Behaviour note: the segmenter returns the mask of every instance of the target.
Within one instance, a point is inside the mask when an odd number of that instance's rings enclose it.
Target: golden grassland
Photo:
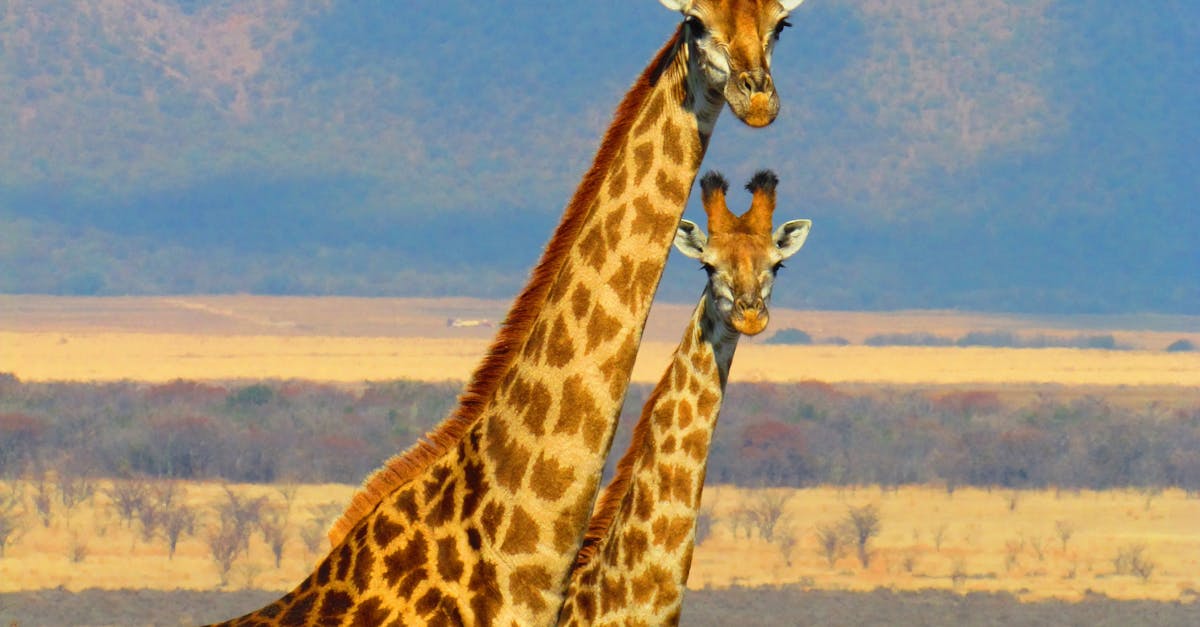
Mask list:
[[[203,380],[295,378],[348,383],[399,378],[432,381],[466,380],[487,348],[495,326],[456,328],[446,326],[449,319],[495,322],[503,316],[506,302],[465,299],[278,298],[242,296],[171,298],[76,298],[0,296],[0,370],[28,381],[66,380],[85,381],[137,380],[159,382],[180,378]],[[773,312],[773,328],[804,328],[817,337],[839,336],[859,343],[871,333],[927,332],[953,337],[971,330],[997,330],[1032,335],[1072,336],[1082,333],[1106,333],[1135,350],[1116,351],[1051,348],[1047,349],[835,346],[831,345],[789,346],[764,344],[761,338],[744,338],[734,365],[734,380],[783,382],[813,379],[836,383],[856,382],[939,385],[1045,383],[1081,386],[1200,386],[1200,353],[1165,353],[1162,349],[1173,340],[1187,338],[1200,345],[1200,319],[1179,316],[1050,318],[931,312],[808,312],[783,309]],[[632,378],[639,383],[656,381],[675,346],[691,309],[685,305],[659,304],[652,311]],[[1147,330],[1136,325],[1192,331]]]
[[[180,378],[195,380],[268,379],[303,379],[347,383],[375,380],[407,379],[431,381],[466,380],[488,347],[486,339],[247,336],[233,337],[176,334],[0,332],[0,372],[11,372],[24,381],[104,381],[131,380],[162,382]],[[750,344],[739,347],[732,374],[738,382],[786,382],[820,380],[832,383],[857,382],[942,385],[1044,383],[1103,386],[1127,385],[1200,386],[1200,353],[1056,349],[962,348],[834,346],[789,346]],[[676,345],[649,341],[643,342],[633,373],[634,382],[656,382]]]
[[[945,490],[927,487],[907,487],[884,491],[874,487],[750,490],[717,485],[706,490],[705,500],[715,522],[712,533],[695,550],[690,588],[800,584],[814,589],[867,590],[879,588],[902,590],[1008,591],[1025,600],[1044,598],[1078,599],[1097,593],[1116,598],[1195,601],[1200,583],[1200,498],[1173,489],[1164,492],[1110,491],[1096,492]],[[340,511],[355,487],[344,485],[297,485],[287,518],[286,541],[279,569],[260,533],[252,534],[248,552],[234,561],[225,585],[205,540],[217,524],[216,506],[225,498],[224,487],[213,483],[186,483],[186,503],[201,513],[193,534],[183,536],[172,559],[160,534],[144,540],[137,520],[127,527],[110,502],[102,481],[95,495],[66,514],[59,506],[47,528],[31,512],[21,519],[24,531],[0,560],[0,592],[61,587],[68,589],[290,589],[311,570],[320,556],[300,540],[301,530],[322,526],[331,511]],[[871,543],[870,567],[862,568],[853,550],[843,553],[831,567],[817,546],[816,527],[843,519],[849,507],[876,505],[882,530]],[[770,542],[735,521],[765,495],[782,499],[783,509]],[[282,486],[230,486],[241,497],[265,497],[279,510],[285,509]],[[1117,553],[1138,546],[1151,571],[1145,576],[1117,569]],[[786,557],[780,539],[789,535],[795,540]],[[1059,528],[1072,530],[1064,546]]]

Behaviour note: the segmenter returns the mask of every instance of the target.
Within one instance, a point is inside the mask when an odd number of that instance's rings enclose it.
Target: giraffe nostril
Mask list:
[[[749,73],[743,73],[740,78],[741,78],[741,83],[743,90],[749,94],[751,94],[756,91],[753,79]]]

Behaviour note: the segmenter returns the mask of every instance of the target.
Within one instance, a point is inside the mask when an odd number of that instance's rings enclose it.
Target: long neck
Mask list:
[[[673,237],[719,110],[708,98],[688,98],[687,52],[676,33],[622,101],[598,152],[525,289],[519,295],[487,357],[475,373],[454,413],[422,442],[390,461],[370,478],[330,534],[334,548],[312,575],[286,597],[250,616],[272,621],[301,618],[327,623],[342,615],[378,625],[397,619],[406,625],[441,620],[471,624],[549,624],[557,615],[568,572],[582,540],[646,318]]]
[[[705,477],[708,453],[739,334],[720,321],[707,290],[697,306],[672,362],[653,391],[636,425],[630,447],[619,463],[617,474],[601,496],[571,578],[559,624],[677,624],[694,544],[695,524]]]

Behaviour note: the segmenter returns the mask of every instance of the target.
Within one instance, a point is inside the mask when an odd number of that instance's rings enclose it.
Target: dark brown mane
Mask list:
[[[384,496],[418,476],[431,464],[454,448],[476,422],[527,340],[536,317],[543,307],[550,288],[556,279],[615,158],[621,149],[636,117],[664,71],[678,54],[681,28],[663,46],[620,103],[604,136],[592,165],[583,178],[526,286],[518,296],[488,352],[461,395],[458,406],[442,423],[406,451],[391,458],[365,481],[341,517],[328,532],[331,544],[336,547],[355,525],[375,509]]]
[[[654,444],[648,440],[651,430],[651,415],[659,399],[668,387],[669,377],[664,375],[651,393],[633,430],[630,446],[619,461],[613,478],[600,495],[576,559],[574,568],[578,569],[589,563],[599,549],[609,530],[629,490],[636,464],[643,454],[646,448]]]

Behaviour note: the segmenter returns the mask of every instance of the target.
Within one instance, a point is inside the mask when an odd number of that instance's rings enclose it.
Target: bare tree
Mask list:
[[[757,529],[761,538],[769,542],[773,540],[775,529],[784,512],[784,506],[788,498],[787,494],[781,491],[764,489],[758,491],[750,501],[746,508],[749,513],[749,518]]]
[[[0,558],[3,558],[6,547],[15,542],[24,532],[21,522],[23,515],[23,494],[13,485],[7,485],[0,494]]]
[[[286,518],[290,518],[295,500],[298,494],[299,486],[295,483],[287,482],[276,487],[277,493],[283,498],[285,507],[284,514]]]
[[[955,587],[960,587],[968,576],[966,565],[965,558],[961,557],[954,558],[952,565],[952,569],[950,577]]]
[[[829,524],[817,526],[816,535],[820,552],[825,558],[830,568],[834,566],[835,562],[840,558],[843,551],[843,540],[842,531],[837,525]]]
[[[95,485],[93,481],[83,474],[64,470],[58,473],[56,479],[59,500],[63,507],[68,527],[72,511],[80,504],[92,498],[95,492]]]
[[[792,566],[792,561],[795,548],[799,542],[799,538],[792,525],[787,525],[784,529],[775,528],[775,542],[779,548],[787,566]]]
[[[1055,528],[1056,534],[1061,543],[1061,548],[1064,553],[1067,549],[1067,545],[1075,531],[1075,526],[1071,523],[1065,520],[1055,520]]]
[[[222,586],[228,585],[230,571],[245,542],[244,538],[239,534],[239,530],[231,520],[223,517],[217,528],[211,531],[206,538],[210,553],[218,569]]]
[[[286,540],[287,517],[286,512],[278,509],[270,509],[257,523],[265,541],[271,549],[274,555],[276,568],[280,568],[282,555]]]
[[[310,522],[300,529],[300,537],[309,552],[315,554],[320,552],[323,545],[327,538],[326,527],[318,521],[308,521]]]
[[[1157,566],[1155,562],[1146,556],[1146,545],[1142,543],[1132,543],[1121,546],[1113,560],[1115,573],[1119,575],[1124,574],[1131,574],[1140,577],[1144,582],[1148,580]]]
[[[740,507],[733,510],[730,515],[730,522],[731,532],[734,539],[738,539],[739,530],[745,527],[747,539],[752,536],[756,521],[754,513],[748,507]]]
[[[334,518],[342,512],[342,506],[337,503],[324,503],[312,509],[308,523],[300,531],[301,538],[310,553],[320,553],[328,538],[327,532]]]
[[[47,480],[45,472],[39,470],[36,474],[34,485],[35,491],[33,497],[35,509],[44,527],[48,528],[53,517],[53,488],[50,482]]]
[[[72,533],[72,540],[69,549],[69,557],[73,563],[79,563],[84,561],[88,554],[88,547],[85,539],[81,538],[77,533]]]
[[[248,551],[250,534],[253,528],[258,526],[268,503],[267,497],[263,496],[252,498],[239,496],[227,485],[223,487],[226,497],[226,501],[217,507],[223,523],[227,522],[234,527],[235,535],[243,539],[242,551]]]
[[[1005,567],[1007,572],[1011,572],[1019,563],[1020,554],[1023,552],[1025,545],[1025,540],[1022,536],[1015,539],[1005,541]]]
[[[128,527],[130,526],[142,504],[149,496],[149,484],[143,480],[138,478],[114,481],[112,487],[106,491],[111,501],[112,505]]]
[[[163,521],[163,509],[158,501],[154,499],[147,499],[141,503],[135,515],[141,524],[141,539],[145,542],[150,542],[154,537],[159,527]]]
[[[939,552],[945,539],[946,533],[948,528],[947,524],[943,523],[933,530],[932,536],[935,548],[935,551]]]
[[[181,502],[177,502],[163,510],[161,518],[161,527],[169,549],[168,558],[172,559],[179,540],[184,533],[194,533],[195,512],[185,504]]]
[[[857,507],[850,507],[845,520],[845,525],[848,533],[857,550],[859,561],[863,568],[869,568],[871,554],[869,545],[871,541],[881,530],[881,523],[878,509],[874,504]]]

